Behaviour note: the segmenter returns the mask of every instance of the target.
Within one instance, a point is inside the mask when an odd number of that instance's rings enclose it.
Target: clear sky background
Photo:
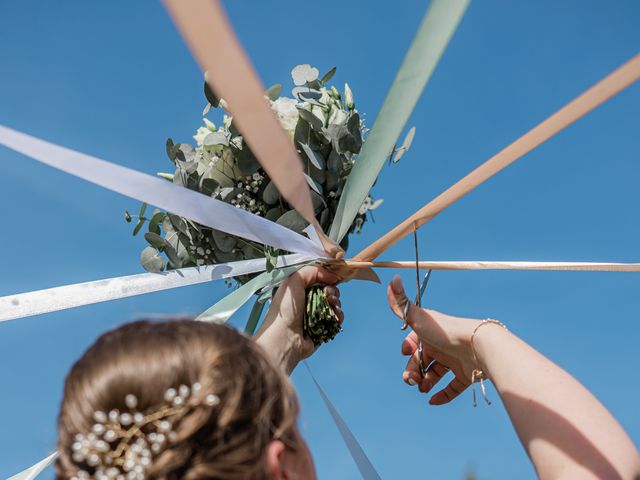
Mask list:
[[[484,0],[473,2],[409,122],[418,128],[413,148],[398,165],[384,169],[373,193],[386,201],[359,237],[352,238],[351,254],[368,244],[479,164],[637,53],[640,45],[640,1],[546,0],[526,1]],[[158,1],[62,2],[4,0],[0,5],[0,123],[90,154],[149,173],[171,169],[163,147],[167,136],[186,143],[199,125],[204,104],[201,74]],[[634,85],[461,200],[420,231],[421,258],[438,260],[502,260],[639,261],[640,86]],[[429,408],[426,397],[401,383],[400,323],[387,309],[384,286],[354,282],[343,287],[343,302],[347,317],[344,333],[310,360],[315,373],[384,478],[461,479],[469,467],[482,479],[534,478],[534,473],[499,401],[473,410],[469,391],[451,405]],[[638,365],[640,274],[615,273],[507,272],[434,272],[425,304],[452,314],[497,318],[585,383],[618,418],[637,444],[640,440]],[[1,295],[141,272],[138,257],[145,240],[131,237],[131,226],[123,221],[123,209],[137,210],[139,203],[53,170],[0,147]],[[370,126],[427,6],[425,1],[309,2],[243,0],[224,3],[265,84],[282,82],[289,91],[291,67],[309,62],[323,71],[337,65],[336,85],[348,81]],[[56,418],[64,376],[74,360],[105,330],[147,314],[198,313],[228,293],[222,281],[0,324],[0,478],[6,478],[54,450]],[[301,425],[313,451],[320,479],[357,479],[358,473],[304,369],[292,375],[302,401]],[[383,255],[387,259],[411,259],[414,251],[407,238]],[[402,272],[411,293],[412,271]],[[247,308],[237,315],[236,325],[246,320]],[[381,271],[385,284],[394,272]]]

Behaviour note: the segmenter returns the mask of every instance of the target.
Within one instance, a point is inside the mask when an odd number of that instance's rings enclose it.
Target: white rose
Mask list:
[[[294,99],[286,97],[280,97],[274,101],[271,101],[271,107],[276,113],[282,126],[289,134],[293,138],[299,115],[296,106],[299,103]]]

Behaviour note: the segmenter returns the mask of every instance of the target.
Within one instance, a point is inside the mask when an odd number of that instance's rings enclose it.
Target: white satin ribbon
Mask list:
[[[73,175],[118,193],[158,207],[220,231],[292,252],[301,253],[317,257],[326,257],[324,249],[307,238],[285,227],[231,205],[161,179],[54,144],[0,125],[0,144],[66,173]]]
[[[23,471],[19,473],[8,478],[7,480],[33,480],[57,458],[58,454],[59,453],[55,452],[54,453],[45,458],[34,465]]]
[[[206,282],[264,271],[266,267],[266,260],[262,258],[228,263],[179,269],[161,273],[147,273],[93,281],[0,297],[0,322],[102,302]],[[287,267],[315,258],[299,254],[294,254],[278,258],[278,267]]]
[[[366,454],[349,428],[315,378],[306,360],[304,364],[320,395],[343,439],[361,475],[364,480],[381,480],[381,478],[373,466]]]

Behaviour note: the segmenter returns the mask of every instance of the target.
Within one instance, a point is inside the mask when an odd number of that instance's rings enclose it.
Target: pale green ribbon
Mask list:
[[[370,191],[378,175],[411,114],[466,10],[470,0],[432,0],[428,10],[410,47],[387,95],[375,122],[347,179],[330,231],[330,238],[340,242],[349,230],[357,213]]]

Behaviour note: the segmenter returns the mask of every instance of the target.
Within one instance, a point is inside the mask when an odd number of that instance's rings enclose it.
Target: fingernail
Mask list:
[[[392,289],[395,294],[403,294],[404,292],[401,279],[398,275],[395,275],[391,281],[391,285]]]
[[[412,386],[415,386],[416,385],[416,381],[412,378],[409,378],[408,380],[408,384]]]

